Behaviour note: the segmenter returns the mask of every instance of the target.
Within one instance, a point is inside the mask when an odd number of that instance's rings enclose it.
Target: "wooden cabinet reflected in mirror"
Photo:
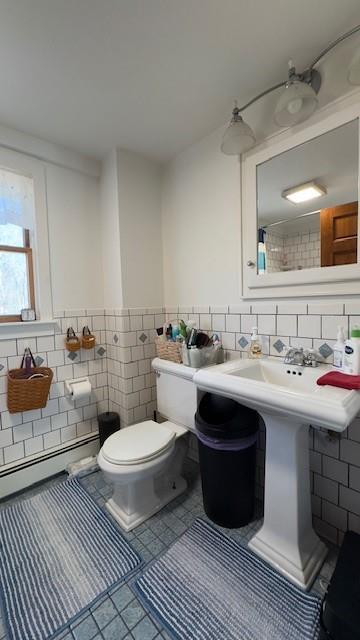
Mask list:
[[[321,257],[321,266],[336,266],[357,263],[358,223],[358,201],[345,204],[329,208],[322,209],[320,212],[320,235]]]

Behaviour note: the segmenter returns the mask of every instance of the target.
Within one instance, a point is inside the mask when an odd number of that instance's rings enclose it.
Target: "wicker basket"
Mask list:
[[[181,343],[175,342],[170,341],[172,340],[164,340],[158,336],[155,340],[155,344],[158,357],[162,359],[167,360],[178,363],[182,363],[182,347]]]
[[[83,329],[82,337],[81,341],[81,345],[83,349],[90,349],[94,348],[96,344],[96,340],[94,335],[91,332],[88,326],[85,326]]]
[[[73,352],[80,350],[81,346],[81,344],[80,340],[76,335],[72,327],[68,327],[67,334],[65,340],[65,346],[68,351]]]
[[[8,371],[7,405],[10,414],[42,408],[46,406],[53,376],[53,371],[47,367],[39,367],[33,366],[31,369],[31,378],[23,367],[24,358],[20,369],[13,369]],[[35,364],[33,358],[32,363]]]

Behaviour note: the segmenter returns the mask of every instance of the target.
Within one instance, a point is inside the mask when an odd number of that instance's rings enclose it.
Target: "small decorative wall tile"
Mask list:
[[[319,349],[320,354],[326,359],[327,358],[331,355],[332,355],[333,351],[331,347],[326,343],[325,343],[321,345]]]
[[[74,362],[78,357],[78,353],[76,352],[69,352],[68,356],[67,356],[70,360]]]
[[[139,340],[143,343],[145,343],[145,342],[148,338],[146,334],[144,333],[143,333],[139,336]]]
[[[119,338],[117,334],[114,334],[113,339],[113,341],[117,344],[119,340]]]
[[[100,346],[97,350],[97,354],[100,356],[103,356],[105,354],[106,350],[105,351],[104,347]]]
[[[243,336],[238,340],[238,345],[239,343],[240,347],[244,349],[248,344],[249,344],[247,339]]]
[[[286,345],[281,341],[283,340],[278,339],[274,344],[273,342],[273,346],[276,350],[279,353],[283,352],[283,351],[286,347]]]
[[[35,363],[37,367],[40,367],[41,365],[44,361],[44,359],[39,356],[38,355],[35,359]]]
[[[0,370],[1,372],[4,368],[4,365],[0,364]]]

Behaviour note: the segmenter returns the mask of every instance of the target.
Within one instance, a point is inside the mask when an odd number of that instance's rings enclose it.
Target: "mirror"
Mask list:
[[[358,155],[359,125],[356,119],[271,158],[256,167],[258,247],[257,274],[264,274],[357,263],[358,227]]]

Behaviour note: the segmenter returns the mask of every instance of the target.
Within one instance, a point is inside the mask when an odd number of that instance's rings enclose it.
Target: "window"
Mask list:
[[[26,308],[35,309],[35,302],[33,260],[31,242],[34,217],[34,203],[33,182],[31,178],[8,170],[0,168],[0,322],[11,322],[21,320],[21,309]]]

